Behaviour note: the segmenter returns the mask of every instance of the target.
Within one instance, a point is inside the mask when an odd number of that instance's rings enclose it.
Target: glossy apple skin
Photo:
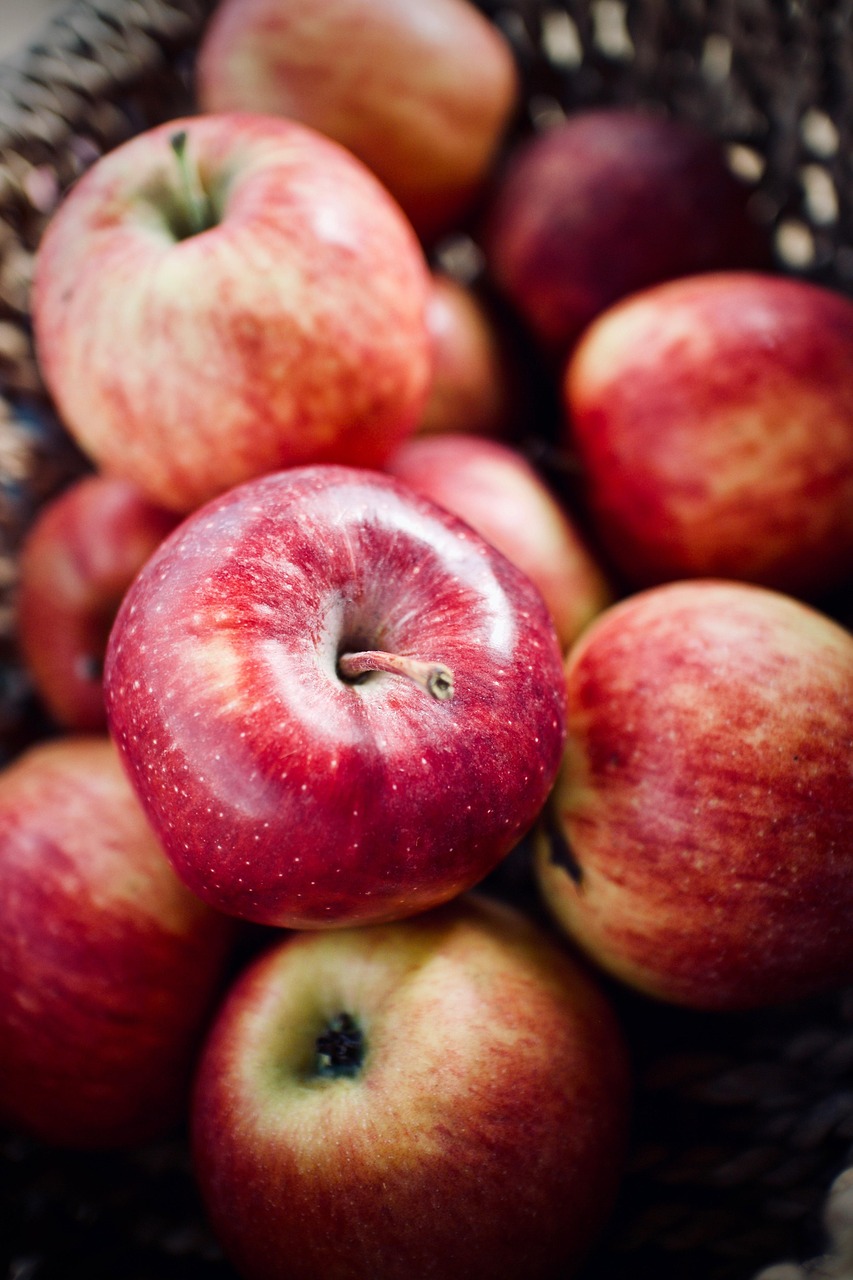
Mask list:
[[[234,922],[202,905],[179,883],[146,821],[107,737],[71,736],[32,747],[0,775],[0,1116],[4,1122],[55,1145],[94,1149],[125,1147],[163,1135],[182,1119],[200,1040],[222,985],[234,935]]]
[[[587,623],[613,600],[611,588],[579,532],[535,470],[515,448],[500,442],[461,434],[450,434],[433,438],[415,438],[404,443],[387,462],[385,470],[463,519],[522,570],[538,587],[553,618],[561,645],[567,650]]]
[[[58,726],[80,732],[106,731],[106,714],[103,701],[102,672],[107,639],[121,599],[144,562],[176,524],[176,514],[150,502],[132,482],[94,474],[77,480],[42,509],[27,535],[21,551],[16,616],[20,650],[41,699]]]
[[[209,26],[199,52],[196,82],[199,101],[204,111],[252,110],[300,120],[346,146],[372,170],[397,199],[422,237],[429,241],[458,222],[481,189],[518,100],[518,77],[512,52],[502,33],[466,0],[431,0],[427,6],[405,0],[315,0],[284,4],[276,0],[222,0]]]
[[[472,895],[414,920],[363,929],[291,936],[256,962],[230,991],[206,1044],[195,1085],[192,1112],[194,1163],[209,1214],[223,1246],[247,1280],[364,1280],[420,1280],[440,1276],[470,1280],[535,1280],[572,1275],[609,1214],[624,1162],[630,1080],[625,1047],[611,1008],[598,987],[578,962],[511,909]],[[349,1079],[314,1075],[315,1041],[337,1014],[347,1012],[363,1032],[367,1050],[360,1071]]]
[[[705,581],[664,585],[630,597],[599,616],[571,652],[566,665],[569,729],[564,765],[554,791],[552,838],[538,840],[537,871],[544,898],[568,933],[607,970],[657,997],[703,1009],[750,1008],[803,997],[849,981],[853,970],[853,788],[850,781],[853,732],[853,636],[815,610],[784,595],[746,584]]]
[[[712,576],[748,580],[793,594],[813,596],[849,579],[853,557],[853,302],[833,292],[801,281],[745,272],[704,275],[655,287],[613,308],[589,329],[569,363],[564,381],[567,433],[578,456],[595,525],[618,567],[635,587],[677,578]]]
[[[100,469],[132,479],[157,503],[185,512],[246,478],[283,466],[319,461],[375,466],[416,426],[430,386],[431,355],[425,317],[430,275],[413,231],[389,195],[362,164],[336,144],[295,122],[248,115],[221,115],[174,121],[137,136],[100,159],[68,194],[46,231],[36,263],[32,310],[39,358],[45,381],[71,433]],[[187,154],[211,200],[213,227],[196,235],[188,232],[180,168],[169,141],[185,131]]]
[[[107,649],[105,692],[109,724],[144,806],[180,877],[206,902],[259,923],[311,928],[382,920],[422,911],[468,888],[491,870],[533,823],[553,782],[565,735],[560,647],[544,603],[530,581],[465,525],[387,475],[320,465],[270,475],[235,489],[188,518],[148,562],[123,601]],[[411,679],[379,672],[356,684],[338,676],[338,654],[376,648],[447,665],[455,677],[455,696],[439,702]]]
[[[493,311],[471,287],[447,275],[435,272],[427,311],[427,324],[433,348],[433,379],[429,396],[418,426],[418,435],[444,434],[457,432],[499,438],[508,437],[520,423],[522,374],[515,346]]]
[[[764,267],[770,260],[766,236],[752,223],[747,211],[749,188],[730,173],[717,140],[688,123],[634,109],[598,108],[578,112],[512,151],[485,211],[481,238],[491,276],[527,322],[545,352],[559,361],[594,317],[618,299],[660,281],[707,270]]]

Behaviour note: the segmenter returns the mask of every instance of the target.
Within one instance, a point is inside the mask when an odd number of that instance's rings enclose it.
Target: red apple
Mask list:
[[[202,42],[197,63],[197,94],[203,111],[251,110],[298,119],[343,144],[370,167],[398,200],[420,233],[429,240],[450,228],[469,207],[481,188],[516,105],[518,78],[511,49],[501,32],[466,0],[431,0],[428,5],[396,0],[221,0]]]
[[[568,1280],[607,1218],[623,1167],[629,1078],[624,1045],[609,1005],[586,971],[520,915],[486,900],[469,899],[409,921],[368,928],[291,936],[246,970],[221,1009],[203,1053],[191,1110],[195,1165],[207,1208],[222,1244],[246,1280],[420,1280],[441,1275],[449,1280]]]
[[[283,466],[321,460],[376,467],[417,424],[429,389],[431,355],[425,313],[430,276],[413,231],[377,180],[343,148],[297,123],[258,116],[222,115],[176,121],[142,133],[100,159],[70,192],[48,227],[37,258],[32,308],[40,366],[60,412],[79,444],[103,470],[134,479],[154,502],[185,512],[243,479]]]
[[[702,275],[655,287],[617,305],[591,326],[569,363],[565,381],[568,437],[579,459],[597,532],[629,582],[638,587],[682,577],[715,576],[748,580],[798,595],[815,595],[850,578],[853,561],[853,302],[833,292],[795,279],[745,272]]]
[[[419,423],[418,434],[460,432],[497,437],[506,437],[517,424],[520,412],[521,368],[516,349],[494,313],[472,288],[447,275],[438,272],[433,275],[431,294],[427,310],[427,323],[433,345],[434,373],[430,394]]]
[[[752,585],[704,580],[652,588],[615,605],[593,623],[568,657],[566,674],[570,726],[563,768],[554,792],[551,839],[540,837],[536,863],[544,898],[568,933],[602,965],[622,979],[660,998],[706,1009],[747,1008],[805,997],[853,978],[853,792],[853,636],[815,610],[789,597]]]
[[[389,472],[446,509],[458,515],[523,571],[538,587],[553,618],[562,647],[568,648],[586,624],[612,600],[611,590],[582,537],[536,471],[516,449],[496,441],[458,434],[416,439],[405,442],[385,465]]]
[[[234,923],[201,904],[179,883],[144,818],[108,739],[72,737],[32,747],[0,776],[0,1118],[48,1142],[82,1148],[119,1147],[162,1135],[183,1117],[199,1041],[223,981]]]
[[[717,139],[691,124],[634,108],[598,108],[580,111],[513,150],[488,204],[481,236],[491,276],[523,316],[547,353],[560,359],[594,317],[617,299],[653,283],[705,270],[762,266],[769,264],[768,241],[748,217],[748,187],[731,173]]]
[[[190,516],[150,559],[125,597],[110,638],[104,674],[108,720],[140,798],[179,875],[202,899],[221,909],[264,924],[317,927],[390,919],[438,905],[484,877],[530,827],[545,801],[559,763],[565,733],[561,657],[552,622],[533,584],[467,526],[387,475],[322,465],[273,474],[235,489]]]
[[[42,509],[24,541],[20,557],[17,602],[17,633],[24,662],[45,705],[58,725],[78,731],[106,730],[102,683],[102,668],[108,635],[123,594],[149,555],[177,523],[175,514],[149,502],[132,482],[105,476],[86,476],[71,485]]]

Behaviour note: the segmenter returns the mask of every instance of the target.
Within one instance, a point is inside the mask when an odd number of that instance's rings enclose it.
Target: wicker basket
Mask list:
[[[584,1279],[745,1280],[781,1259],[814,1259],[809,1274],[850,1275],[836,1258],[817,1260],[831,1244],[822,1212],[831,1183],[853,1160],[853,992],[748,1016],[699,1015],[662,1007],[614,990],[635,1054],[638,1088],[631,1162],[611,1225],[584,1272]],[[482,6],[512,41],[526,81],[525,108],[517,129],[531,131],[567,109],[605,102],[653,104],[708,127],[729,145],[733,164],[754,182],[753,212],[772,228],[779,267],[853,293],[853,0],[483,0]],[[58,425],[40,386],[28,325],[28,288],[34,248],[62,191],[96,156],[133,133],[192,108],[192,55],[212,5],[210,0],[78,0],[32,47],[0,67],[0,755],[8,757],[43,727],[14,652],[14,567],[21,538],[39,505],[85,465]],[[225,1280],[233,1275],[207,1231],[195,1194],[183,1137],[118,1156],[83,1156],[52,1151],[12,1133],[0,1134],[0,1276],[32,1280]],[[501,869],[497,889],[530,892],[524,856]]]

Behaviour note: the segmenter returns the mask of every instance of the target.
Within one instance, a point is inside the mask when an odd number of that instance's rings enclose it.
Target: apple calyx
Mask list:
[[[322,1078],[352,1078],[358,1075],[361,1069],[366,1049],[364,1036],[358,1024],[350,1014],[342,1012],[330,1019],[326,1030],[317,1037],[314,1074]]]
[[[212,200],[203,185],[197,164],[191,161],[187,151],[188,135],[186,130],[182,129],[170,135],[169,142],[178,164],[181,185],[180,198],[180,211],[182,215],[178,225],[172,225],[177,239],[185,239],[213,228],[219,221]]]
[[[367,650],[351,653],[343,653],[338,659],[338,672],[344,680],[354,683],[369,672],[382,671],[407,677],[422,687],[437,701],[448,701],[454,697],[455,688],[453,672],[444,664],[407,657],[385,651]]]

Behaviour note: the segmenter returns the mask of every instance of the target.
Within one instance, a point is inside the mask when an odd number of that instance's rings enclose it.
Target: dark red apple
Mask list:
[[[605,996],[576,961],[511,909],[470,897],[411,921],[354,930],[292,935],[249,968],[230,992],[206,1045],[194,1091],[192,1127],[196,1171],[215,1230],[241,1275],[251,1280],[425,1280],[440,1276],[452,1280],[568,1280],[607,1219],[624,1165],[629,1074],[624,1043]]]
[[[853,569],[853,301],[823,287],[764,273],[712,273],[659,285],[613,307],[590,327],[569,361],[564,384],[568,439],[580,462],[588,503],[598,534],[629,583],[642,587],[670,579],[707,576],[743,579],[809,598],[850,580]]]
[[[657,587],[623,600],[594,621],[569,655],[566,671],[569,731],[563,768],[554,791],[551,838],[540,837],[537,864],[542,890],[557,919],[592,957],[622,979],[660,998],[706,1009],[748,1008],[805,997],[853,978],[853,635],[803,603],[756,586],[704,580]]]
[[[94,474],[80,479],[44,507],[30,529],[21,551],[17,605],[17,632],[22,655],[38,693],[57,724],[73,731],[106,730],[101,670],[108,636],[123,594],[147,558],[176,524],[176,515],[150,502],[132,482]]]
[[[205,902],[260,923],[306,927],[384,920],[424,910],[468,888],[493,868],[530,826],[544,803],[559,763],[564,735],[564,699],[560,647],[545,605],[530,581],[466,525],[387,475],[322,465],[273,474],[239,487],[188,517],[149,560],[122,603],[109,643],[104,676],[110,727],[149,817],[181,877]]]
[[[748,215],[749,188],[731,173],[718,140],[690,123],[635,108],[597,108],[577,112],[512,151],[487,207],[481,236],[491,276],[527,322],[546,352],[559,360],[591,320],[617,299],[657,282],[704,270],[766,266],[770,260],[767,238]]]
[[[0,1119],[51,1144],[85,1148],[123,1147],[161,1136],[182,1119],[200,1039],[222,985],[234,935],[234,922],[202,905],[177,879],[144,817],[111,743],[106,738],[71,737],[32,747],[0,776]]]

